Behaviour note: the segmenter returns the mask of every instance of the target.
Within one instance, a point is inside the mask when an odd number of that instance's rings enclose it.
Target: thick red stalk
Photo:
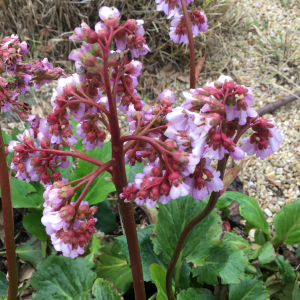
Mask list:
[[[191,22],[191,20],[187,11],[185,0],[181,0],[182,8],[186,26],[188,34],[189,43],[190,53],[190,88],[193,89],[195,88],[195,64],[195,52],[193,36]]]
[[[113,166],[113,178],[116,189],[118,195],[123,192],[123,188],[127,185],[127,181],[124,156],[123,145],[122,141],[120,140],[121,136],[120,132],[116,102],[112,95],[109,75],[108,64],[109,47],[113,37],[112,30],[103,55],[104,65],[104,72],[105,88],[109,104],[109,124],[113,131],[111,135],[112,153],[112,158],[117,162],[115,166]],[[119,203],[123,220],[123,223],[127,240],[130,258],[134,289],[136,300],[146,300],[141,260],[134,216],[133,208],[131,203],[126,203],[121,199],[119,197]]]
[[[181,252],[183,246],[185,241],[192,229],[210,214],[214,208],[216,204],[220,194],[220,192],[212,192],[208,203],[204,210],[191,220],[185,227],[181,233],[177,243],[167,271],[166,280],[166,288],[167,292],[168,300],[174,300],[174,297],[172,289],[172,275]],[[222,160],[218,162],[217,170],[221,172],[220,179],[222,180],[224,175],[226,164],[226,155]]]
[[[8,300],[17,300],[18,284],[18,277],[16,257],[14,235],[14,225],[12,203],[10,186],[9,177],[7,170],[7,165],[4,146],[0,146],[0,179],[1,195],[2,203],[3,217],[5,236],[5,240],[8,272],[9,280],[8,296]],[[3,145],[3,139],[0,125],[0,145]]]

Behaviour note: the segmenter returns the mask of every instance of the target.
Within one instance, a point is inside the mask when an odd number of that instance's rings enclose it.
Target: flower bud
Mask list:
[[[45,172],[41,175],[41,181],[45,184],[49,184],[47,183],[51,182],[51,177],[49,173]]]
[[[67,84],[63,89],[65,95],[68,96],[74,96],[72,95],[76,93],[76,87],[71,84]]]
[[[62,180],[62,176],[60,172],[56,171],[52,173],[52,177],[54,181],[61,181]]]
[[[56,123],[58,119],[58,115],[55,113],[50,113],[47,117],[47,121],[49,125],[52,125]]]
[[[106,136],[106,134],[104,130],[99,130],[97,133],[97,139],[102,142],[105,140]]]

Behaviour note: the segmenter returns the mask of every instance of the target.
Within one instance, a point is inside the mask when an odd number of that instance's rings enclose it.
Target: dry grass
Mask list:
[[[2,37],[16,33],[29,44],[30,54],[32,58],[48,57],[51,62],[65,68],[71,72],[74,64],[66,59],[71,50],[79,45],[68,39],[75,27],[79,26],[82,20],[92,27],[99,21],[98,10],[102,5],[115,6],[121,11],[124,20],[130,18],[141,19],[145,21],[144,27],[146,31],[146,40],[152,51],[151,55],[141,58],[145,68],[141,78],[140,91],[147,94],[152,99],[163,86],[170,85],[170,78],[159,78],[160,87],[153,89],[153,84],[157,85],[156,79],[163,65],[171,63],[173,72],[161,75],[171,75],[177,72],[177,77],[189,69],[189,51],[187,45],[176,45],[169,40],[169,32],[170,22],[163,13],[156,11],[155,0],[142,0],[138,1],[128,0],[74,0],[70,1],[58,0],[45,1],[41,0],[1,0],[2,10],[0,13],[0,32]],[[189,7],[191,10],[198,9],[205,12],[209,21],[209,30],[199,37],[195,37],[195,46],[197,50],[197,58],[201,57],[206,53],[212,53],[220,42],[221,32],[230,31],[237,26],[242,15],[241,11],[237,10],[232,0],[197,0]],[[209,62],[206,66],[206,71],[211,69]],[[182,78],[184,83],[184,75]]]

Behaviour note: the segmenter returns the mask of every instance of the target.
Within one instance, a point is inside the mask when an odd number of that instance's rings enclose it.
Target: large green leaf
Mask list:
[[[225,232],[224,239],[225,240],[230,241],[234,244],[241,250],[243,250],[244,254],[249,258],[247,259],[253,259],[257,258],[259,253],[259,248],[260,250],[261,246],[256,244],[252,244],[250,245],[248,241],[240,236],[233,232]]]
[[[281,279],[283,283],[294,282],[296,275],[294,270],[291,266],[288,260],[284,260],[284,258],[282,255],[278,255],[275,260],[278,266],[280,274],[280,279]]]
[[[221,246],[213,248],[209,257],[205,260],[205,264],[203,266],[193,269],[192,273],[194,276],[198,276],[198,281],[201,283],[205,283],[213,285],[218,285],[218,277],[221,277],[223,284],[239,283],[243,280],[245,276],[244,272],[248,261],[241,250],[236,247],[231,241],[224,240]]]
[[[95,271],[98,277],[107,279],[112,282],[117,289],[123,294],[130,288],[133,280],[132,277],[131,269],[127,260],[125,256],[120,254],[120,250],[116,242],[111,242],[100,250],[103,254],[98,257],[97,267],[96,267]]]
[[[179,237],[186,224],[204,209],[205,205],[202,201],[196,201],[190,196],[186,197],[182,197],[171,201],[165,205],[159,204],[159,210],[156,229],[157,233],[157,237],[153,239],[154,247],[154,251],[158,254],[162,252],[164,261],[169,264]],[[194,227],[186,239],[181,252],[182,261],[184,258],[188,262],[192,262],[196,266],[200,266],[204,264],[206,259],[210,254],[211,249],[221,244],[220,238],[222,233],[222,228],[220,216],[217,215],[216,210],[213,210],[204,220]]]
[[[92,289],[92,292],[96,300],[119,300],[123,299],[123,298],[118,291],[114,289],[112,284],[108,281],[101,278],[98,278],[95,282]]]
[[[156,299],[159,300],[168,300],[166,289],[166,270],[161,266],[157,264],[153,264],[150,266],[150,270],[152,278],[156,286],[157,290],[157,294]]]
[[[257,278],[256,277],[252,279],[248,277],[247,277],[239,284],[233,284],[229,285],[229,300],[268,300],[269,298],[267,290],[262,281],[261,281]]]
[[[31,213],[26,214],[23,218],[23,225],[26,230],[31,234],[36,236],[39,240],[44,241],[46,241],[48,237],[48,236],[45,230],[45,226],[41,223],[41,219],[43,215],[43,212],[39,210],[35,210]]]
[[[266,242],[261,248],[259,252],[259,256],[258,259],[260,264],[265,264],[270,263],[270,262],[275,260],[276,256],[276,254],[273,246],[270,242]]]
[[[109,193],[115,190],[115,187],[113,183],[104,179],[106,177],[111,177],[108,172],[103,172],[96,178],[88,190],[84,198],[90,204],[95,204],[104,201]],[[111,147],[110,143],[104,143],[102,147],[97,147],[94,149],[87,152],[88,155],[99,160],[103,162],[108,162],[111,158]],[[78,164],[75,169],[71,176],[71,181],[81,178],[88,174],[97,168],[97,166],[83,160],[79,160]],[[83,190],[83,185],[77,191],[74,197],[77,199]]]
[[[255,198],[250,197],[241,193],[237,192],[228,191],[223,194],[220,198],[221,200],[217,207],[221,208],[227,206],[233,201],[237,201],[239,204],[239,211],[242,216],[256,228],[258,228],[264,232],[265,234],[270,235],[269,227],[264,215]]]
[[[141,230],[137,232],[140,249],[143,270],[144,280],[149,282],[151,279],[150,266],[155,263],[162,265],[167,270],[167,266],[164,262],[161,254],[157,256],[153,250],[153,245],[150,238],[152,235],[152,231],[156,224],[152,224]],[[126,257],[127,261],[129,261],[129,254],[127,241],[125,235],[116,238],[119,248],[122,254]]]
[[[288,245],[292,245],[296,243],[300,242],[300,199],[290,203],[283,207],[281,211],[276,214],[273,221],[275,232],[279,240],[284,242],[284,244]]]
[[[104,234],[108,234],[110,233],[117,228],[116,216],[112,213],[111,206],[110,202],[108,200],[104,200],[104,201],[97,204],[98,210],[94,216],[97,220],[95,227],[102,232],[106,233]]]
[[[178,300],[190,300],[195,299],[212,300],[217,300],[217,299],[212,293],[210,290],[204,288],[196,289],[190,288],[188,289],[183,291],[178,294],[177,299]]]
[[[84,258],[78,258],[74,260],[70,258],[62,256],[49,256],[46,260],[37,266],[38,272],[33,274],[31,281],[32,286],[38,291],[33,294],[32,300],[50,300],[54,299],[65,300],[70,300],[89,299],[87,295],[91,289],[96,276],[96,274],[90,270],[91,266]]]
[[[30,240],[29,240],[24,244],[18,246],[16,250],[16,252],[22,260],[30,262],[35,268],[42,260],[41,241],[40,241],[34,236],[32,236]]]
[[[15,208],[22,208],[26,207],[28,208],[32,207],[35,208],[40,206],[44,201],[44,199],[40,197],[35,197],[36,191],[34,187],[30,184],[23,180],[19,180],[15,177],[11,177],[11,190],[13,206]]]
[[[5,274],[2,272],[0,272],[0,298],[1,300],[7,297],[8,295],[8,281]]]

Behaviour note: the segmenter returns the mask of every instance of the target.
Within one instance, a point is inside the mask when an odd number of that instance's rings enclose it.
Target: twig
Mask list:
[[[300,95],[300,91],[292,95],[287,96],[273,103],[268,104],[264,107],[262,108],[257,111],[260,116],[270,113],[279,108],[297,99],[299,99]]]

